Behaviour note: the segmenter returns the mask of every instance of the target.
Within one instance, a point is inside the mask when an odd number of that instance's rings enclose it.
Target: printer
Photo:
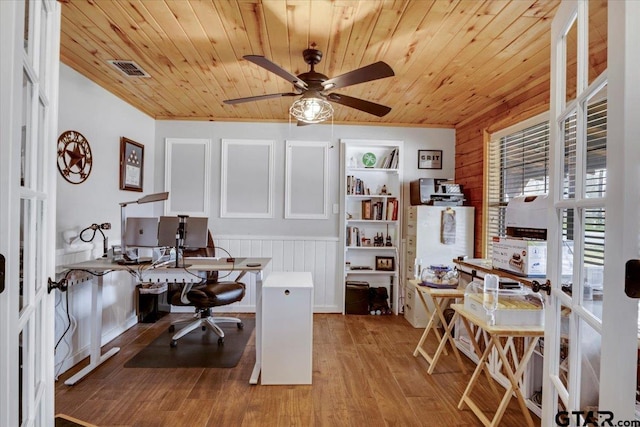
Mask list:
[[[410,182],[410,205],[457,206],[462,206],[465,200],[461,185],[450,182],[448,180],[427,178],[420,178]]]

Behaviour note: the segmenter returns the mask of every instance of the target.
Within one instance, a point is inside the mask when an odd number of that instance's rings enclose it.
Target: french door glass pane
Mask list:
[[[575,198],[576,184],[576,142],[577,144],[576,114],[574,113],[567,118],[563,123],[564,141],[564,151],[563,155],[564,163],[563,196],[566,199],[571,199]]]
[[[20,331],[19,338],[18,358],[19,368],[18,374],[19,400],[19,404],[18,408],[19,412],[18,418],[19,416],[20,426],[24,420],[23,421],[23,416],[28,413],[23,406],[28,399],[24,395],[26,392],[23,382],[25,375],[25,370],[24,363],[26,358],[27,352],[25,347],[28,340],[26,335],[24,331]]]
[[[29,204],[28,200],[22,199],[20,203],[20,222],[19,261],[19,287],[18,310],[20,311],[25,306],[29,293],[27,288],[28,286],[29,275],[28,260],[28,247],[29,215]]]
[[[30,24],[30,1],[24,1],[24,5],[25,9],[24,14],[24,24],[23,43],[24,49],[29,55],[29,51],[30,29],[31,31]]]
[[[590,209],[585,209],[584,218],[584,233],[582,237],[584,238],[584,264],[602,266],[603,262],[605,245],[604,237],[605,219],[605,208],[592,208]],[[603,286],[600,283],[600,288]]]
[[[570,352],[569,329],[570,319],[571,313],[571,309],[565,305],[561,305],[560,318],[560,331],[559,362],[559,370],[558,374],[561,383],[564,387],[565,391],[568,390],[569,378],[569,368],[570,370],[569,361]]]
[[[47,19],[48,9],[45,2],[43,0],[40,9],[41,18],[39,31],[40,35],[39,64],[39,73],[38,78],[42,92],[46,92],[47,88],[47,73],[48,67],[47,56],[49,49],[47,49],[47,40],[49,32],[48,30],[51,25],[51,19]]]
[[[589,59],[588,82],[590,85],[607,67],[607,52],[608,30],[607,24],[608,20],[608,0],[590,0],[588,3],[589,15],[588,19],[589,31]]]
[[[562,285],[563,289],[567,289],[567,293],[571,293],[571,289],[574,282],[573,272],[574,256],[574,229],[575,211],[571,209],[564,209],[562,212],[562,239],[561,243],[562,251]]]
[[[45,381],[48,379],[43,378],[43,366],[44,360],[36,355],[48,354],[47,349],[43,348],[43,336],[44,326],[43,317],[46,312],[46,306],[45,299],[41,299],[38,304],[38,308],[35,313],[34,324],[37,326],[34,328],[35,334],[34,349],[36,357],[34,369],[34,381],[36,388]]]
[[[42,150],[37,150],[38,159],[37,160],[37,180],[36,187],[38,191],[44,191],[45,188],[44,175],[48,169],[45,164],[45,157],[46,153]],[[38,142],[40,147],[45,146],[44,139],[45,139],[46,111],[47,111],[41,100],[38,105]]]
[[[45,222],[44,213],[44,202],[40,199],[37,203],[37,215],[35,235],[36,245],[34,249],[35,261],[35,276],[34,278],[36,293],[41,287],[45,285],[44,262],[45,258],[44,251],[44,220]]]
[[[589,100],[587,108],[587,131],[586,164],[584,182],[584,197],[589,198],[603,198],[606,194],[606,183],[607,173],[606,169],[607,163],[606,159],[607,151],[607,101],[600,96],[606,91],[606,85],[601,91]]]
[[[576,99],[577,87],[577,20],[574,20],[570,28],[565,37],[566,71],[566,89],[565,98],[566,102]]]
[[[21,162],[20,166],[21,176],[21,186],[29,187],[31,183],[30,174],[30,165],[31,145],[30,130],[31,126],[30,115],[31,101],[33,93],[33,85],[26,72],[23,72],[23,99],[21,143]]]
[[[600,366],[601,335],[586,322],[580,318],[580,331],[581,363],[579,379],[580,383],[580,410],[585,411],[597,411],[599,400]]]

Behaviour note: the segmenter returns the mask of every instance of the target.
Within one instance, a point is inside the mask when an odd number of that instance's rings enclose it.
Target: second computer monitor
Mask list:
[[[207,247],[208,233],[208,218],[204,217],[185,217],[185,233],[183,246],[187,248],[203,248]],[[180,220],[178,217],[162,216],[161,215],[158,228],[158,245],[173,247],[176,245],[176,233],[177,235]]]

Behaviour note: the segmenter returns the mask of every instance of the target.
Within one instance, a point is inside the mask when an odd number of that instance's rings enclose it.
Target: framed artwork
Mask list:
[[[222,139],[221,150],[221,195],[220,218],[273,218],[273,211],[275,140],[248,140]]]
[[[418,150],[418,169],[442,169],[442,150]]]
[[[391,256],[375,256],[375,270],[384,271],[395,271],[395,258]]]
[[[175,138],[165,138],[165,191],[169,192],[170,196],[165,206],[165,215],[171,216],[180,215],[186,215],[198,217],[209,217],[211,186],[211,139]]]
[[[120,189],[123,190],[143,192],[144,151],[144,146],[125,137],[121,137],[120,142]]]
[[[292,141],[286,140],[286,157],[285,196],[285,218],[298,219],[328,219],[329,181],[329,141]]]

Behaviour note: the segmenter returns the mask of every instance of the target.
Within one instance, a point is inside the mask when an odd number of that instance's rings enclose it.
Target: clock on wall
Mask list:
[[[79,184],[85,181],[88,177],[92,168],[92,155],[89,143],[85,137],[79,132],[73,130],[69,130],[62,133],[58,139],[57,150],[57,162],[58,168],[63,178],[67,181],[73,184]]]
[[[362,160],[364,167],[369,168],[374,167],[376,163],[376,157],[373,153],[369,152],[368,152],[363,155]]]

